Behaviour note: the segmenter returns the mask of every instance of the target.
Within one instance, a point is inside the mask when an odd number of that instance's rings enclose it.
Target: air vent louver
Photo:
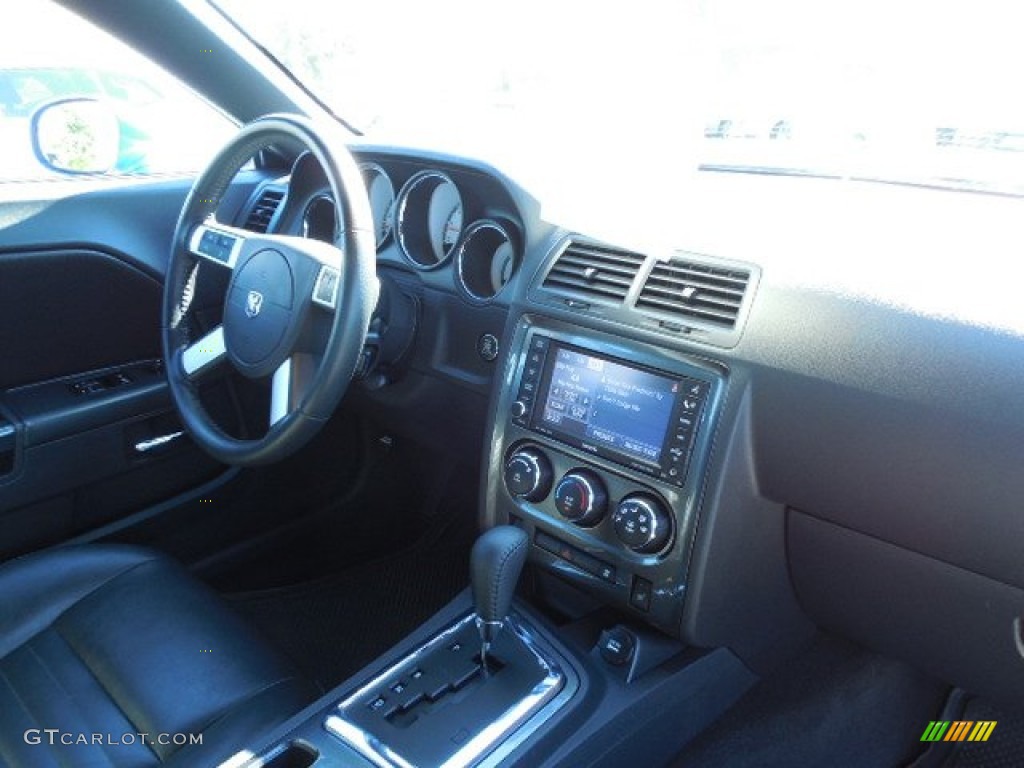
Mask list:
[[[265,189],[260,196],[247,217],[244,228],[248,230],[260,233],[265,233],[284,195],[283,190]]]
[[[656,264],[645,284],[637,301],[637,308],[656,311],[679,318],[731,329],[735,325],[750,277],[750,271],[711,266],[691,261],[674,259]]]
[[[562,292],[566,291],[598,301],[621,303],[628,293],[645,257],[641,254],[580,242],[572,242],[559,257],[544,280],[543,287]]]

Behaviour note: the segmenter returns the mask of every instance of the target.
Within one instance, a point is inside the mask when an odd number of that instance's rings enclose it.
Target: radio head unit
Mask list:
[[[651,369],[535,334],[529,344],[512,419],[518,425],[553,439],[653,476],[677,486],[683,486],[695,436],[710,388],[708,381]]]

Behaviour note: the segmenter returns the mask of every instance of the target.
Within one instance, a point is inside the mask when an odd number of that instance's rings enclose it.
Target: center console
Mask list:
[[[709,362],[682,356],[655,346],[606,335],[545,318],[526,316],[516,328],[499,398],[485,490],[486,524],[512,522],[528,532],[532,543],[530,558],[540,567],[607,603],[625,610],[673,635],[678,635],[691,548],[716,413],[723,388],[724,371]]]
[[[284,725],[258,750],[239,756],[238,767],[291,768],[315,765],[387,766],[620,765],[634,762],[639,748],[652,764],[662,764],[734,702],[753,682],[754,676],[729,650],[691,648],[662,634],[679,638],[689,566],[717,415],[724,392],[725,370],[712,362],[547,318],[525,315],[516,326],[498,385],[483,487],[483,533],[474,546],[470,564],[471,588],[384,656]],[[612,608],[566,616],[527,599],[512,603],[518,573],[528,559],[541,576],[566,584]]]

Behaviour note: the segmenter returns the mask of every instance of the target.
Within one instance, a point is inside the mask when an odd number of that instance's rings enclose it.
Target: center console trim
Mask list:
[[[565,704],[569,697],[557,695],[565,692],[567,677],[557,659],[546,653],[535,640],[532,632],[524,620],[514,614],[507,617],[504,630],[513,632],[530,652],[544,671],[546,677],[517,703],[473,737],[441,764],[441,768],[460,768],[476,764],[504,740],[514,737],[515,745],[526,739]],[[444,644],[468,624],[475,621],[476,615],[471,613],[416,649],[346,697],[324,721],[324,728],[380,768],[416,768],[379,738],[345,719],[345,713],[368,693],[378,689],[402,669],[414,666],[423,658]]]

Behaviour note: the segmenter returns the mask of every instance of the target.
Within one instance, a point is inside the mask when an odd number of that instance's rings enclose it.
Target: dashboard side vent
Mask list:
[[[735,326],[751,275],[750,271],[709,265],[689,260],[675,259],[657,263],[644,284],[636,305],[638,309],[651,310],[683,320],[729,329]]]
[[[645,259],[644,255],[595,244],[572,241],[558,258],[542,283],[544,288],[578,295],[588,299],[619,304],[625,299]]]
[[[281,190],[268,188],[263,190],[255,204],[254,204],[245,221],[244,228],[254,232],[265,233],[284,196],[284,192]]]

